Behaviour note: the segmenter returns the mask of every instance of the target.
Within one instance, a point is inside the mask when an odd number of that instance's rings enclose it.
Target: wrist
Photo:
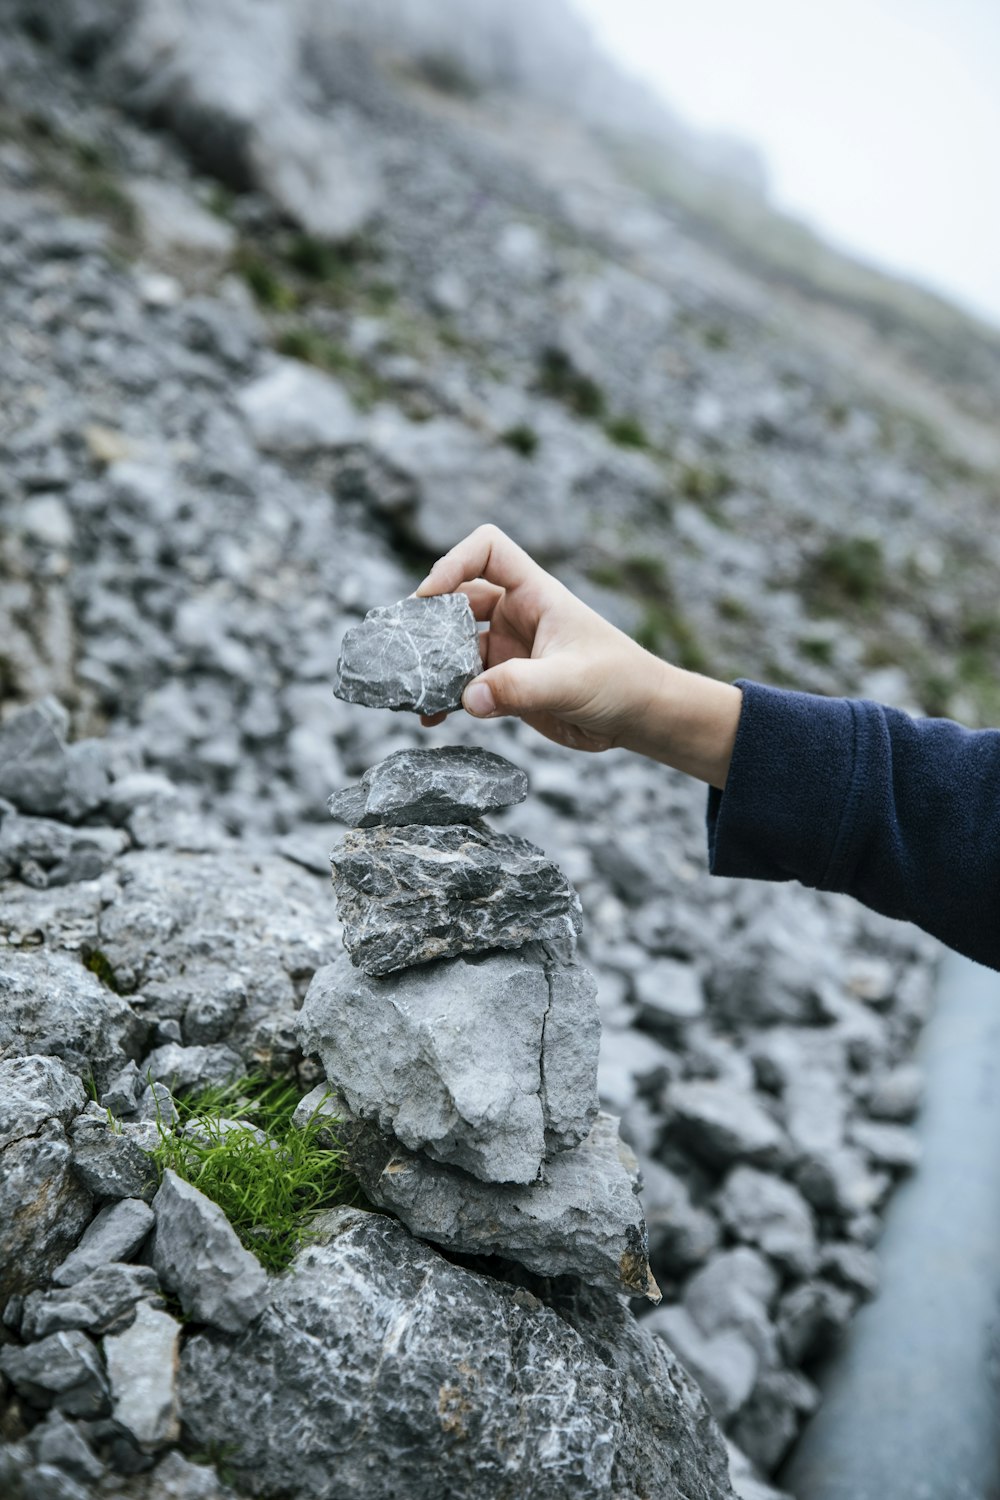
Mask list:
[[[626,748],[673,767],[721,789],[725,787],[742,705],[742,692],[736,687],[675,666],[643,651],[630,694],[632,701],[627,728],[618,742]]]

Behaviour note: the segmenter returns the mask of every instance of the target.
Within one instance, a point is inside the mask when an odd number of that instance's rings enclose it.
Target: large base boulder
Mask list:
[[[731,1495],[725,1449],[702,1397],[663,1345],[646,1335],[618,1298],[577,1287],[549,1307],[528,1290],[452,1265],[389,1218],[342,1209],[328,1217],[329,1240],[302,1251],[287,1274],[272,1281],[268,1306],[256,1327],[235,1342],[213,1332],[196,1333],[184,1347],[180,1380],[182,1419],[193,1449],[224,1452],[237,1484],[256,1496],[298,1500],[334,1500],[363,1493],[367,1500],[514,1500],[618,1500],[646,1495],[661,1500],[727,1500]]]

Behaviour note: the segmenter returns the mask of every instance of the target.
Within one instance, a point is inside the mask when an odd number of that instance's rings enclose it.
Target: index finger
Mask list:
[[[417,596],[424,597],[456,591],[464,584],[481,578],[510,591],[528,582],[538,582],[547,576],[528,554],[495,525],[487,524],[479,527],[438,560],[416,591]]]

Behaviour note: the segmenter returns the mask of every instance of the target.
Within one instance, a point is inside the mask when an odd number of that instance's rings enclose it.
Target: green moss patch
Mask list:
[[[189,1100],[178,1100],[179,1122],[174,1128],[158,1120],[160,1140],[153,1156],[160,1173],[170,1168],[221,1207],[240,1239],[270,1272],[284,1270],[300,1247],[309,1240],[309,1223],[317,1211],[340,1203],[357,1202],[359,1188],[346,1168],[344,1152],[336,1142],[336,1122],[316,1112],[302,1128],[291,1121],[302,1096],[294,1084],[250,1077],[230,1086],[208,1090]]]

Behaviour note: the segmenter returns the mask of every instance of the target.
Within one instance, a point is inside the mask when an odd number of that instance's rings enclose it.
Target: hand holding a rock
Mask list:
[[[494,525],[478,527],[436,563],[417,591],[420,598],[458,591],[466,593],[476,618],[489,624],[480,641],[485,670],[464,689],[463,707],[479,719],[516,715],[546,737],[574,749],[598,752],[618,745],[666,763],[719,787],[725,784],[741,703],[740,689],[679,669],[649,653],[587,606]],[[442,721],[442,714],[422,717],[428,727]]]

